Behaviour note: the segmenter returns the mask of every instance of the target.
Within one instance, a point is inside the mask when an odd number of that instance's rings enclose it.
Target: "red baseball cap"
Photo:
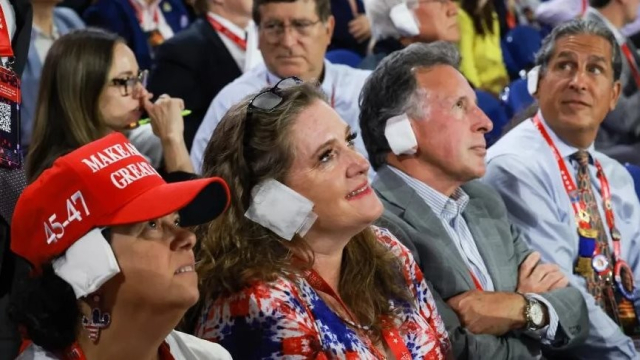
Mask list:
[[[231,199],[227,183],[221,178],[205,178],[167,184],[151,165],[121,133],[114,133],[88,144],[59,158],[32,183],[23,192],[17,202],[11,226],[11,251],[31,262],[36,273],[40,272],[41,265],[64,253],[68,248],[94,228],[135,223],[162,217],[181,209],[181,226],[193,226],[212,220],[226,210]]]

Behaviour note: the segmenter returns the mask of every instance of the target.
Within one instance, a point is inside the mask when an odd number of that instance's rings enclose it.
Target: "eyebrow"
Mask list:
[[[590,55],[588,59],[589,61],[594,62],[601,62],[605,63],[607,62],[605,58],[601,56],[597,55]]]
[[[334,138],[327,141],[318,147],[318,149],[311,155],[311,159],[314,159],[328,147],[338,142],[339,141]],[[345,139],[350,135],[352,131],[350,126],[348,125],[347,124],[345,131]]]
[[[123,71],[119,73],[115,76],[118,77],[124,75],[132,75],[133,77],[134,73],[135,72],[129,71]]]
[[[576,57],[574,53],[566,51],[561,51],[557,56],[557,58],[569,58],[574,59]]]

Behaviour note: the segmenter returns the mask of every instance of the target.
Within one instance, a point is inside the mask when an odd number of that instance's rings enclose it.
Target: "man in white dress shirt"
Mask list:
[[[359,114],[358,97],[365,80],[371,72],[340,65],[332,64],[324,59],[326,50],[330,42],[334,27],[334,19],[331,13],[329,0],[254,0],[254,20],[259,30],[259,45],[265,64],[254,68],[222,89],[214,99],[205,116],[195,136],[191,150],[191,158],[196,172],[200,172],[205,149],[216,127],[229,108],[246,96],[268,86],[274,86],[281,78],[296,76],[305,81],[316,81],[321,84],[330,104],[355,131],[359,130],[358,118]],[[359,137],[356,141],[356,148],[366,155],[362,141]]]

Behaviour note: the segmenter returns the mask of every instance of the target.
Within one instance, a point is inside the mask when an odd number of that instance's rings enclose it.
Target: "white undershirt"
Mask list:
[[[144,32],[152,31],[157,29],[165,40],[171,38],[174,34],[173,30],[166,22],[162,9],[159,9],[161,0],[156,0],[150,4],[145,0],[133,0],[141,10],[142,19],[140,26]],[[157,8],[158,10],[158,23],[154,23],[154,16]],[[136,15],[138,10],[134,8]]]

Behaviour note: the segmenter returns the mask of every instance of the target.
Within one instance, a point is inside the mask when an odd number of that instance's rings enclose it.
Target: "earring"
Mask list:
[[[93,300],[97,307],[93,307],[91,311],[91,318],[87,318],[84,314],[82,317],[82,325],[89,333],[89,337],[95,344],[98,340],[100,335],[100,330],[107,328],[110,324],[111,318],[109,312],[102,312],[100,308],[100,301],[101,299],[99,295],[94,295]]]

